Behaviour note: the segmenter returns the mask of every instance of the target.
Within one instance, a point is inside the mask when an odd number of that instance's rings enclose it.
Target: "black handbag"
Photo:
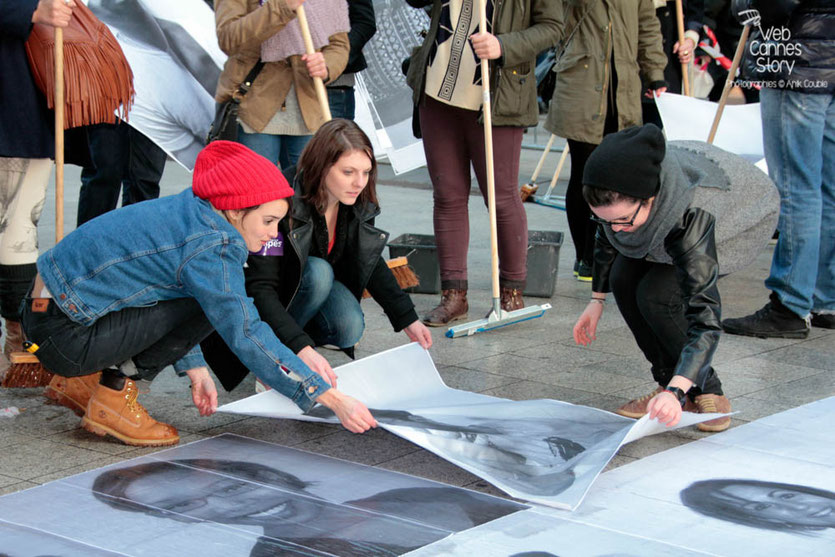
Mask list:
[[[241,101],[251,87],[254,80],[262,69],[265,63],[259,60],[251,70],[237,90],[230,99],[218,104],[216,108],[216,113],[213,121],[209,129],[206,140],[207,144],[216,140],[222,140],[237,141],[238,135],[238,126],[237,122],[239,109]]]

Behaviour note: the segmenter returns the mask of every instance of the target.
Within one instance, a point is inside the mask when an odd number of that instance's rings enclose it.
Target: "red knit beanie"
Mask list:
[[[242,209],[259,205],[271,201],[293,196],[294,192],[281,172],[274,163],[237,142],[219,140],[211,143],[198,154],[194,168],[192,189],[195,195],[210,202],[217,210],[227,210]]]

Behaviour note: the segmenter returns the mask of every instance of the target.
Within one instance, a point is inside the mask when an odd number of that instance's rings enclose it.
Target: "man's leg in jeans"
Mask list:
[[[822,152],[822,204],[820,236],[820,251],[815,290],[813,297],[812,311],[817,314],[828,315],[828,318],[813,321],[816,326],[826,326],[833,329],[835,321],[835,141],[835,95],[828,95],[829,103],[825,113],[825,123]]]
[[[773,291],[784,306],[801,318],[808,316],[812,308],[820,257],[822,227],[822,182],[824,129],[826,125],[826,113],[831,103],[831,96],[808,94],[782,90],[764,89],[761,93],[765,152],[770,174],[780,191],[781,207],[778,229],[780,233],[774,253],[770,274],[765,283],[766,287]]]

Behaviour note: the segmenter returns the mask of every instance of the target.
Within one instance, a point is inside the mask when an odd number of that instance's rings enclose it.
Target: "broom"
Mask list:
[[[520,195],[522,202],[526,202],[536,192],[538,188],[536,181],[543,166],[546,158],[551,149],[556,137],[555,134],[552,133],[547,143],[529,182],[523,185],[520,191]]]
[[[55,35],[54,44],[55,77],[54,92],[54,108],[56,183],[56,245],[63,237],[63,187],[64,143],[64,86],[63,65],[63,29],[57,26],[54,30]],[[34,354],[28,351],[11,353],[9,357],[11,364],[1,386],[8,388],[30,388],[47,386],[54,375],[45,369]],[[38,347],[26,340],[23,347],[34,352]]]
[[[419,283],[418,277],[408,265],[408,261],[406,257],[400,257],[387,261],[387,265],[392,271],[401,289],[417,286]],[[299,6],[296,11],[297,16],[307,55],[315,52],[308,24],[305,11],[303,6]],[[326,92],[322,78],[318,77],[313,77],[314,87],[325,121],[330,121],[332,117]],[[370,295],[367,290],[363,292],[363,298],[369,297]]]
[[[413,269],[409,266],[407,257],[402,256],[386,261],[387,265],[392,272],[400,288],[404,290],[408,288],[419,286],[419,279]],[[367,298],[371,296],[368,290],[364,290],[362,297]]]
[[[736,72],[739,67],[750,32],[751,24],[755,25],[759,24],[759,15],[757,11],[752,10],[747,21],[744,22],[743,30],[729,70],[726,80],[708,136],[707,143],[712,144],[715,139],[720,121],[731,89],[736,78]],[[745,15],[744,11],[739,15]]]

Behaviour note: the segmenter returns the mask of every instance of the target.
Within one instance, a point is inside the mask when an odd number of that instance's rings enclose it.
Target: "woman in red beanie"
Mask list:
[[[262,319],[272,327],[279,339],[313,369],[324,375],[333,373],[326,359],[315,350],[315,346],[332,345],[353,357],[355,344],[361,339],[365,325],[360,300],[365,289],[381,305],[395,332],[404,331],[409,339],[428,349],[432,345],[431,333],[419,319],[409,295],[402,291],[382,256],[389,235],[374,226],[374,219],[380,212],[375,192],[376,162],[370,140],[352,120],[334,119],[323,125],[303,151],[298,167],[285,172],[293,180],[295,193],[290,217],[279,225],[279,238],[249,256],[246,271],[247,293],[252,297]],[[213,334],[202,346],[211,367],[222,372],[218,377],[227,389],[233,388],[249,371]]]
[[[365,405],[331,388],[331,377],[317,375],[283,344],[260,318],[244,287],[244,266],[249,252],[260,250],[278,235],[278,224],[287,213],[293,191],[275,165],[236,142],[216,141],[204,149],[197,158],[192,188],[173,196],[125,207],[87,222],[38,259],[38,275],[21,314],[24,330],[42,364],[56,375],[47,389],[47,396],[83,415],[82,427],[99,435],[109,434],[127,444],[149,446],[177,444],[179,438],[175,427],[153,420],[137,401],[136,379],[151,380],[166,366],[173,365],[178,374],[190,377],[193,401],[202,415],[211,415],[217,408],[217,393],[198,344],[215,329],[237,356],[263,382],[292,399],[304,411],[318,402],[332,409],[348,429],[359,433],[377,425]]]

